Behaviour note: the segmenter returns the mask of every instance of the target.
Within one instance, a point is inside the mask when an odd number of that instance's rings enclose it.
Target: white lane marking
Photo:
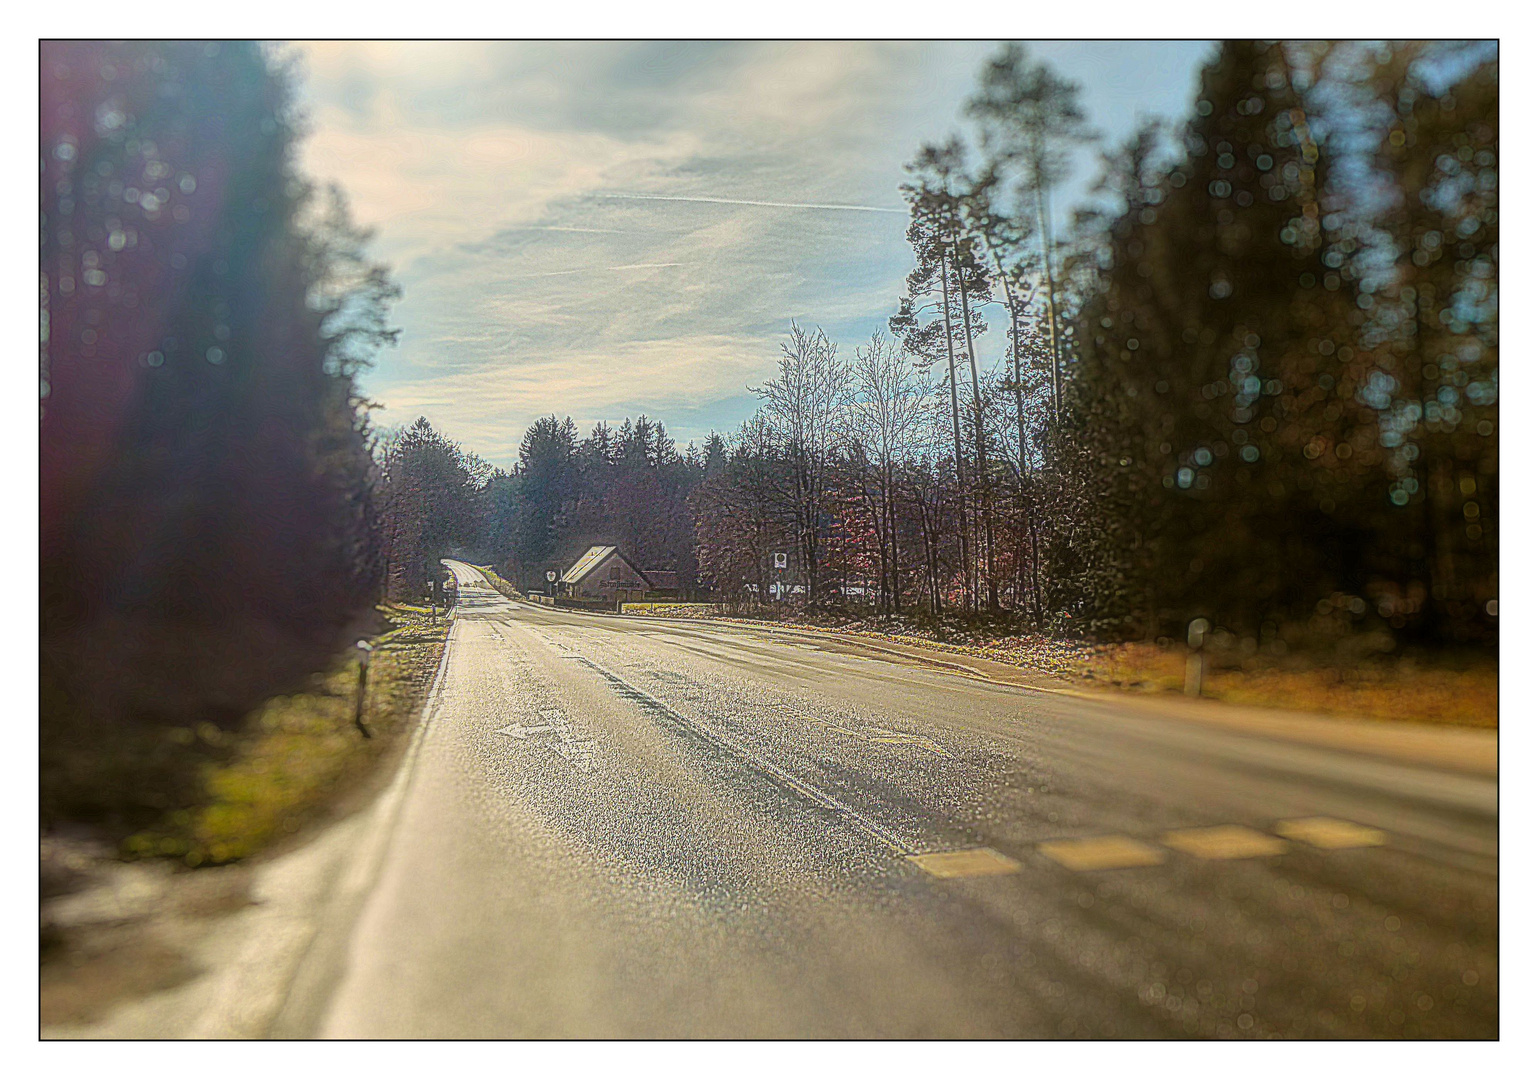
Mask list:
[[[831,811],[847,824],[876,840],[897,854],[908,855],[914,851],[883,826],[829,794],[748,750],[702,723],[684,716],[652,695],[585,656],[573,656],[580,662],[594,671],[632,700],[646,706],[720,749],[747,762],[766,775],[776,780],[815,804]]]
[[[1381,830],[1338,819],[1326,817],[1312,817],[1301,819],[1284,820],[1277,823],[1274,831],[1284,837],[1305,842],[1315,847],[1325,849],[1336,849],[1381,846],[1387,843],[1388,835]]]
[[[1068,869],[1078,871],[1105,870],[1158,865],[1164,861],[1164,854],[1156,849],[1128,837],[1117,835],[1100,836],[1056,841],[1039,844],[1037,851]]]
[[[494,733],[521,740],[533,735],[560,731],[558,727],[551,725],[526,727],[514,724],[499,729]]]
[[[539,714],[542,725],[511,724],[499,729],[494,733],[518,740],[522,740],[534,735],[554,733],[557,737],[557,742],[553,747],[556,753],[583,773],[591,772],[594,767],[592,759],[596,752],[596,739],[579,738],[574,735],[570,721],[561,709],[542,709]],[[500,628],[495,628],[498,635],[508,640]],[[538,635],[549,644],[553,644],[542,635]]]
[[[1007,875],[1020,872],[1023,866],[1019,861],[987,847],[908,855],[908,860],[930,875],[941,879]]]

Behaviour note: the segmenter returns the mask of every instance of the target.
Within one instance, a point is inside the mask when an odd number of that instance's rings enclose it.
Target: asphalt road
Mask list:
[[[313,1006],[289,1032],[339,1037],[1357,1037],[1492,1038],[1498,1035],[1496,781],[1184,723],[1119,705],[1007,687],[844,645],[735,627],[575,614],[514,603],[493,592],[473,568],[454,563],[461,598],[446,664],[375,879]]]

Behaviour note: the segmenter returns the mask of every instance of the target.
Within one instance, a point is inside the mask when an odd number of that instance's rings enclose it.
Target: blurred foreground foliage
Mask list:
[[[1171,149],[1147,129],[1110,164],[1122,211],[1102,221],[1104,239],[1090,250],[1066,419],[1052,450],[1077,530],[1055,559],[1064,606],[1143,634],[1181,634],[1185,620],[1200,615],[1265,642],[1289,625],[1324,643],[1353,628],[1424,647],[1492,646],[1495,642],[1498,551],[1497,60],[1465,46],[1226,43],[1202,77],[1195,116]]]
[[[274,56],[254,43],[44,42],[41,51],[41,666],[41,805],[43,825],[87,821],[122,836],[189,802],[200,785],[198,766],[255,705],[323,670],[368,615],[382,582],[365,411],[352,380],[376,347],[393,339],[384,317],[396,292],[383,267],[370,263],[339,194],[317,192],[297,171],[293,80]]]

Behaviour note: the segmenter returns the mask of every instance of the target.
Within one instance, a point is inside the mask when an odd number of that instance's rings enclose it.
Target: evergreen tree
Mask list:
[[[1032,63],[1024,47],[1011,42],[984,68],[978,92],[966,103],[966,113],[981,123],[985,151],[989,157],[988,171],[997,180],[1008,174],[1014,180],[1019,204],[1034,211],[1036,233],[1040,246],[1041,294],[1045,298],[1054,413],[1061,412],[1064,345],[1054,267],[1054,230],[1050,206],[1051,194],[1069,175],[1069,151],[1076,145],[1091,141],[1096,137],[1088,127],[1079,100],[1079,86],[1060,77],[1046,63]]]
[[[390,593],[391,597],[417,600],[431,581],[442,579],[441,560],[446,557],[463,557],[477,547],[484,530],[486,471],[480,462],[435,430],[425,418],[419,417],[391,446],[384,459],[381,491]]]
[[[1364,408],[1349,392],[1359,379],[1359,356],[1344,340],[1357,318],[1349,284],[1329,265],[1321,199],[1328,186],[1323,156],[1282,46],[1228,42],[1204,73],[1196,117],[1185,132],[1182,160],[1161,176],[1149,176],[1146,147],[1133,153],[1123,182],[1126,211],[1112,230],[1104,279],[1079,318],[1079,361],[1071,397],[1077,461],[1110,496],[1103,517],[1106,550],[1089,560],[1105,567],[1080,603],[1102,619],[1135,619],[1147,631],[1170,632],[1197,614],[1218,617],[1252,633],[1275,632],[1270,616],[1304,611],[1323,594],[1355,584],[1350,523],[1333,517],[1373,449],[1358,438]],[[1313,465],[1327,445],[1332,461]]]
[[[567,526],[567,514],[575,504],[576,490],[577,429],[569,417],[562,420],[553,415],[537,419],[526,431],[519,450],[518,509],[513,522],[511,547],[521,583],[526,587],[540,580],[544,565],[557,558],[561,531]]]
[[[926,367],[944,361],[943,385],[949,401],[956,494],[961,525],[964,608],[976,606],[975,563],[967,500],[974,483],[988,492],[986,452],[981,417],[982,406],[976,360],[975,339],[986,328],[980,308],[991,298],[990,282],[974,236],[964,227],[962,199],[966,184],[960,143],[953,139],[940,147],[925,145],[908,168],[910,180],[901,187],[912,216],[907,236],[917,263],[908,276],[897,314],[889,320],[890,330],[901,338],[904,349]],[[958,366],[968,362],[973,390],[967,427],[974,456],[970,468],[963,438],[963,399]],[[996,607],[996,582],[992,573],[987,574],[991,605]],[[991,498],[985,508],[988,529],[992,529]],[[925,319],[931,310],[938,316]]]
[[[1383,576],[1399,586],[1371,598],[1394,626],[1430,641],[1474,642],[1494,640],[1497,566],[1498,426],[1498,64],[1492,55],[1477,60],[1472,70],[1456,75],[1481,48],[1446,44],[1389,51],[1369,77],[1369,91],[1383,106],[1374,163],[1388,193],[1387,205],[1374,219],[1376,243],[1354,254],[1364,277],[1375,272],[1387,256],[1392,268],[1372,280],[1366,336],[1373,366],[1360,393],[1377,413],[1386,466],[1368,504],[1383,545]]]

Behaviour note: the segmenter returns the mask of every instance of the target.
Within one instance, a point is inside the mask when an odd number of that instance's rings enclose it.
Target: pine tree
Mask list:
[[[984,67],[978,91],[966,104],[966,114],[980,122],[988,172],[1000,183],[1005,175],[1012,177],[1020,204],[1034,212],[1034,230],[1040,246],[1041,293],[1046,305],[1054,415],[1061,413],[1064,345],[1054,264],[1055,233],[1050,206],[1052,193],[1069,175],[1069,151],[1076,145],[1091,141],[1096,137],[1087,124],[1079,100],[1079,86],[1060,77],[1047,63],[1032,63],[1024,47],[1010,42]]]
[[[889,321],[890,330],[901,337],[905,350],[929,367],[944,359],[944,384],[949,398],[958,512],[960,516],[963,572],[963,606],[970,609],[978,603],[968,502],[972,479],[982,493],[990,607],[997,608],[997,583],[993,568],[991,480],[988,471],[975,340],[986,328],[981,307],[991,299],[991,284],[975,238],[964,225],[962,201],[966,180],[959,141],[952,140],[942,146],[925,146],[908,168],[910,179],[901,189],[910,206],[911,221],[907,237],[917,260],[896,314]],[[963,441],[959,363],[963,360],[969,365],[972,389],[968,427],[974,456],[970,469]],[[938,317],[925,321],[924,312],[937,309]]]
[[[1083,429],[1079,461],[1108,492],[1105,543],[1115,555],[1083,604],[1104,618],[1133,620],[1147,632],[1172,632],[1195,614],[1221,618],[1251,633],[1276,632],[1275,616],[1304,611],[1323,594],[1347,585],[1355,567],[1340,546],[1351,539],[1332,516],[1350,483],[1311,463],[1328,447],[1332,461],[1359,470],[1373,449],[1351,439],[1365,408],[1339,389],[1356,381],[1359,359],[1345,339],[1355,320],[1350,285],[1329,263],[1321,199],[1329,185],[1323,156],[1282,46],[1227,42],[1204,74],[1196,114],[1183,137],[1182,160],[1162,176],[1148,176],[1146,155],[1131,163],[1124,181],[1127,210],[1112,229],[1106,274],[1078,321],[1079,363],[1072,395],[1074,424]]]
[[[1379,276],[1372,291],[1367,333],[1374,367],[1364,394],[1380,415],[1387,464],[1371,505],[1385,549],[1399,560],[1382,568],[1404,587],[1374,598],[1392,624],[1432,642],[1493,641],[1497,587],[1498,399],[1498,64],[1493,57],[1482,59],[1465,75],[1454,77],[1469,48],[1442,44],[1390,51],[1369,77],[1369,90],[1382,104],[1384,118],[1374,162],[1389,194],[1388,205],[1374,220],[1379,243],[1359,256],[1369,274],[1387,252],[1393,269]]]

